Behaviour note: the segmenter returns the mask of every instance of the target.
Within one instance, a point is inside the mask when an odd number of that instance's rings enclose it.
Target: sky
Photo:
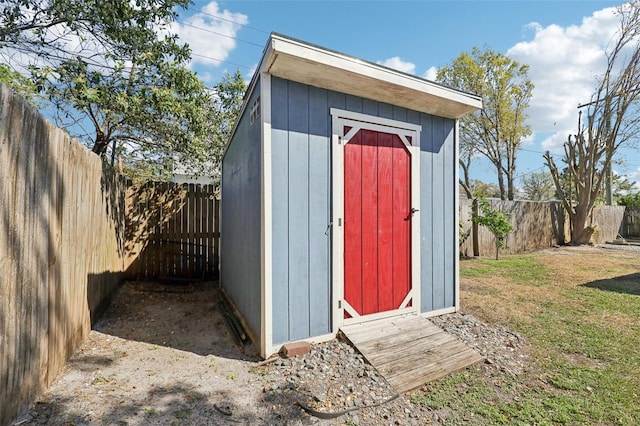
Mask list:
[[[518,185],[523,176],[536,172],[547,171],[541,156],[546,149],[560,157],[563,143],[569,134],[576,131],[578,105],[589,101],[599,74],[604,70],[604,51],[619,24],[613,10],[622,2],[601,0],[565,1],[521,1],[513,0],[491,1],[267,1],[217,1],[197,0],[186,10],[180,11],[180,17],[171,30],[192,48],[192,68],[209,85],[215,84],[225,73],[240,70],[248,81],[256,68],[270,32],[276,32],[429,79],[434,79],[437,69],[450,63],[463,52],[469,52],[474,46],[490,48],[530,67],[529,76],[535,86],[528,113],[533,135],[525,141],[517,160]],[[614,172],[640,182],[640,151],[627,149],[618,154]],[[473,163],[471,170],[472,178],[495,183],[495,172],[487,161]]]

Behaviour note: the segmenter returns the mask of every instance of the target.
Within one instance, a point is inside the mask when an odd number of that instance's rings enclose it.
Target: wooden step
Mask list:
[[[399,393],[407,392],[424,384],[483,361],[482,357],[474,350],[468,347],[456,337],[437,327],[426,318],[416,315],[400,316],[353,325],[346,326],[340,329],[347,338]]]

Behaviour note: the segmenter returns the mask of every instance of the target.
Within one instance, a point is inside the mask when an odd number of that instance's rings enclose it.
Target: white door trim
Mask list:
[[[332,108],[331,107],[332,125],[332,187],[333,195],[332,228],[332,328],[335,334],[342,325],[372,320],[390,316],[420,312],[420,156],[420,140],[421,126],[410,123]],[[410,152],[411,176],[411,206],[416,210],[412,220],[411,235],[411,295],[412,305],[407,307],[408,299],[397,310],[344,319],[344,312],[346,308],[353,317],[353,310],[344,299],[344,145],[361,129],[397,134]],[[345,136],[342,131],[345,125],[353,128]]]

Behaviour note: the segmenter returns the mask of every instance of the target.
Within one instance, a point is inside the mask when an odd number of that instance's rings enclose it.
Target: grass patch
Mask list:
[[[640,291],[640,258],[637,254],[591,249],[507,256],[498,261],[481,259],[461,262],[461,303],[463,311],[473,314],[486,322],[503,324],[525,336],[530,344],[531,364],[524,374],[515,378],[496,371],[470,369],[430,384],[412,395],[412,402],[436,411],[448,407],[452,410],[446,419],[446,424],[511,424],[566,425],[589,424],[636,425],[640,420],[640,404],[636,403],[640,393]]]
[[[540,261],[535,255],[525,255],[523,256],[506,256],[499,260],[478,259],[461,262],[460,275],[466,278],[480,278],[485,279],[489,277],[495,278],[510,279],[515,275],[519,278],[513,284],[541,286],[550,280],[550,271]]]

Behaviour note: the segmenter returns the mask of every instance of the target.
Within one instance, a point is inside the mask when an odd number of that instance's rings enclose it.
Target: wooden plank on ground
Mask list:
[[[408,346],[420,339],[425,337],[429,337],[437,334],[441,334],[442,330],[429,322],[429,327],[421,327],[417,324],[413,324],[410,328],[404,328],[393,334],[382,334],[378,337],[375,336],[375,330],[372,330],[369,335],[362,336],[362,340],[359,340],[361,347],[366,350],[370,348],[374,349],[383,347]]]
[[[411,370],[391,376],[387,379],[392,386],[399,392],[405,392],[419,387],[431,381],[437,380],[446,376],[462,370],[472,365],[482,362],[483,358],[476,352],[468,349],[469,352],[459,352],[448,357],[424,364],[420,370]]]
[[[386,318],[348,326],[340,328],[344,333],[356,339],[360,343],[383,338],[389,336],[395,336],[417,329],[432,333],[441,331],[441,329],[429,321],[424,322],[424,318],[414,315],[409,316]]]
[[[416,315],[396,317],[343,327],[341,330],[345,335],[363,355],[385,378],[400,393],[414,389],[426,383],[480,362],[484,359],[474,350],[463,344],[459,339],[436,326],[427,319]]]
[[[371,353],[369,361],[373,363],[382,364],[392,361],[397,360],[402,354],[409,355],[416,352],[426,352],[431,351],[441,345],[450,344],[454,337],[446,333],[439,332],[436,334],[432,334],[422,337],[418,337],[412,341],[402,345],[392,344],[388,345],[381,341],[375,343],[375,345],[368,346],[360,349]]]

